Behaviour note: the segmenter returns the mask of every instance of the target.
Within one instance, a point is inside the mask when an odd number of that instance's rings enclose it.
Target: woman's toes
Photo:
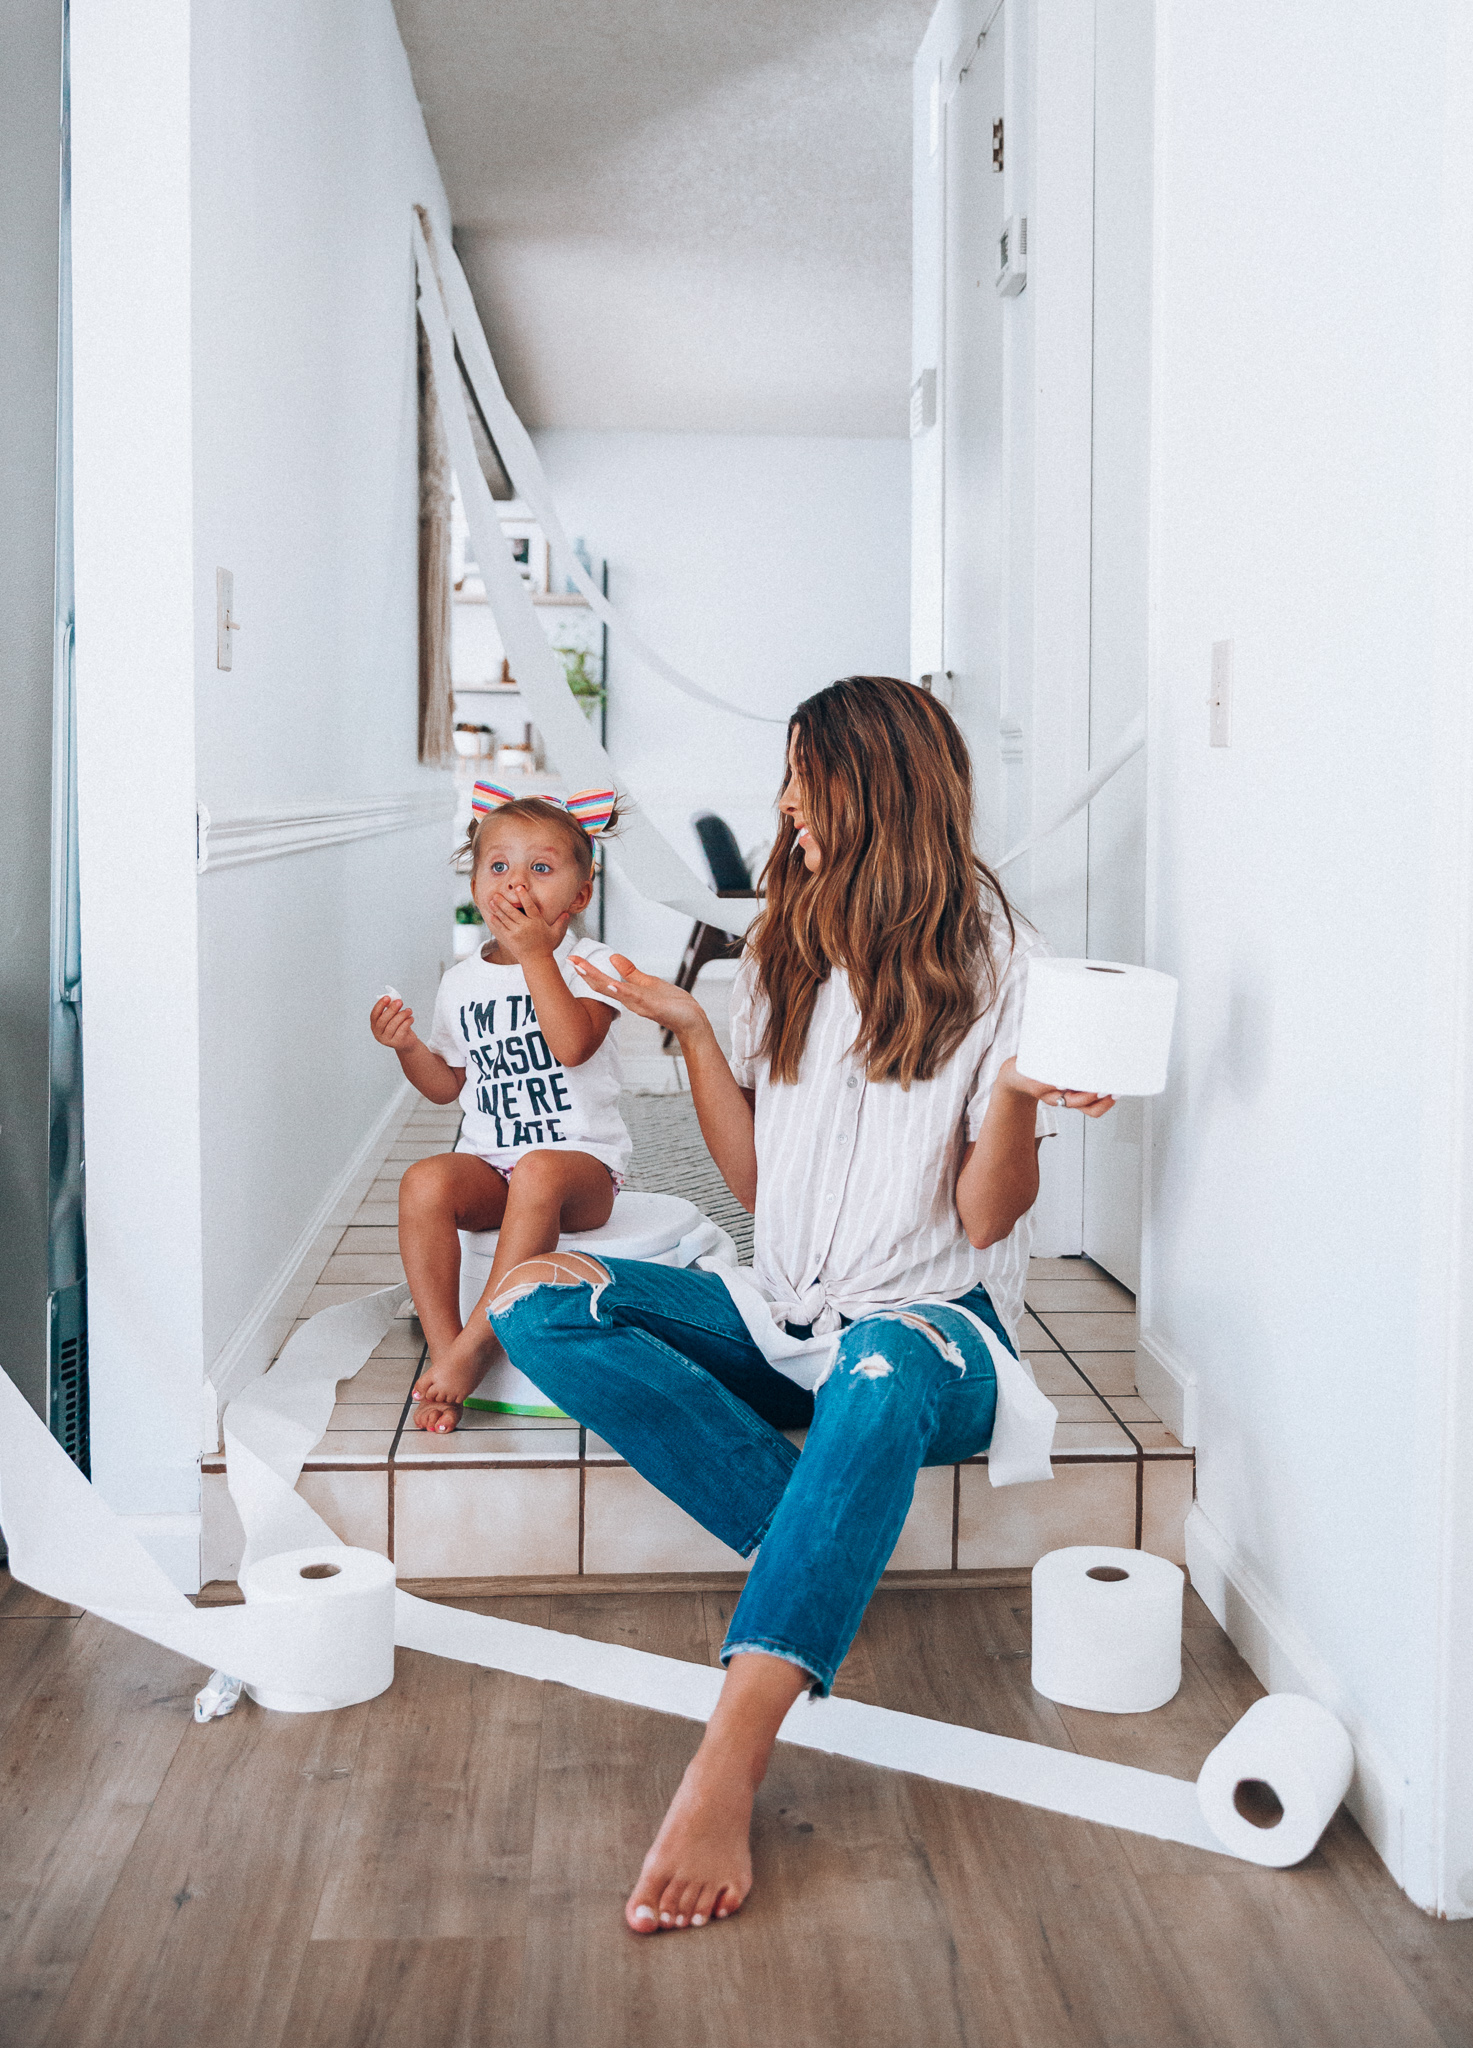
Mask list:
[[[722,1886],[709,1884],[702,1887],[693,1904],[690,1916],[690,1926],[697,1927],[705,1925],[713,1916],[715,1904],[722,1891]]]
[[[701,1886],[695,1882],[688,1882],[679,1888],[674,1907],[676,1928],[691,1925],[701,1896]]]
[[[632,1931],[641,1934],[651,1934],[658,1931],[659,1921],[656,1907],[645,1900],[636,1901],[631,1900],[626,1906],[626,1920]]]

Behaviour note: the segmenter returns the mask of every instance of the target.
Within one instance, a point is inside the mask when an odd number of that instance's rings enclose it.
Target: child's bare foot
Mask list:
[[[704,1744],[690,1764],[644,1863],[639,1880],[625,1905],[626,1924],[639,1935],[700,1926],[738,1912],[751,1888],[752,1876],[749,1839],[754,1790],[751,1772],[744,1759],[709,1752]]]
[[[415,1384],[411,1394],[414,1427],[438,1433],[454,1430],[462,1417],[464,1399],[473,1392],[486,1373],[488,1362],[484,1354],[469,1350],[462,1335],[438,1363],[431,1363]]]

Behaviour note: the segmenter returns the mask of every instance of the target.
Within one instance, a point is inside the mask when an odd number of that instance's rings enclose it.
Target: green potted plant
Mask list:
[[[555,649],[562,661],[567,682],[571,692],[578,701],[586,717],[593,718],[606,699],[604,686],[591,671],[589,665],[591,657],[588,649],[557,645]]]

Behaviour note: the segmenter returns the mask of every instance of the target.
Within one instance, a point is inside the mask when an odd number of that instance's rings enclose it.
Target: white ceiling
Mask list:
[[[866,436],[904,434],[909,376],[910,65],[935,0],[585,0],[395,0],[396,11],[452,208],[459,248],[511,397],[530,426]]]

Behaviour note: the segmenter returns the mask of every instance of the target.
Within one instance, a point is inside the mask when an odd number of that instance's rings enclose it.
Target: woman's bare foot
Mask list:
[[[753,1802],[785,1714],[810,1681],[807,1672],[787,1660],[751,1650],[733,1656],[715,1712],[661,1826],[625,1908],[626,1923],[637,1935],[700,1927],[738,1912],[751,1890],[750,1827]]]
[[[625,1907],[626,1921],[636,1934],[700,1926],[738,1911],[752,1888],[749,1836],[755,1786],[740,1760],[707,1755],[705,1743],[687,1769]]]
[[[438,1363],[432,1361],[416,1382],[411,1394],[414,1424],[417,1428],[438,1433],[455,1429],[461,1419],[464,1401],[485,1376],[489,1362],[484,1348],[472,1349],[464,1331]]]

